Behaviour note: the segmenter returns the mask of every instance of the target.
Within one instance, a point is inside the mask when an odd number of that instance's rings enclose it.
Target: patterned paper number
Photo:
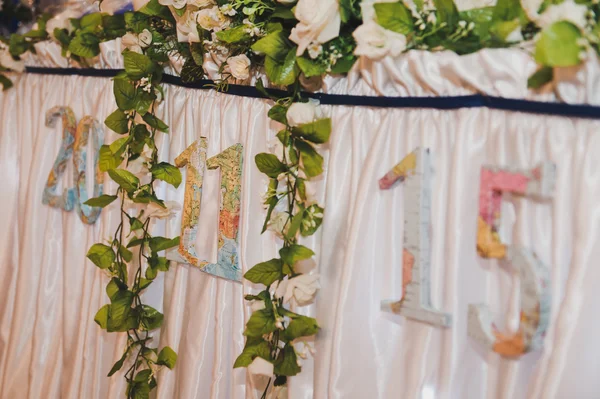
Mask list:
[[[553,195],[555,179],[555,165],[545,161],[542,165],[532,170],[512,170],[496,167],[483,167],[481,173],[477,242],[477,251],[481,257],[507,260],[520,279],[520,321],[518,331],[513,334],[503,334],[493,325],[491,312],[485,304],[469,305],[468,331],[470,336],[490,349],[504,356],[515,357],[540,347],[549,322],[551,301],[548,269],[529,249],[503,244],[498,233],[500,227],[502,196],[505,192],[541,199],[550,199]]]
[[[402,272],[403,276],[403,295],[400,301],[382,301],[382,310],[392,311],[411,319],[442,327],[448,327],[451,323],[451,315],[437,310],[432,307],[430,300],[430,239],[429,235],[431,199],[431,158],[429,149],[417,148],[407,156],[380,180],[379,184],[381,189],[389,189],[397,181],[404,182],[404,239]]]
[[[71,157],[75,140],[76,128],[76,120],[73,111],[68,107],[63,107],[57,106],[49,110],[46,115],[46,127],[55,127],[57,119],[60,117],[62,121],[63,134],[61,146],[57,157],[48,177],[46,185],[43,192],[42,203],[68,211],[73,210],[75,202],[75,190],[72,188],[64,188],[62,195],[56,193],[59,179],[66,169],[68,159]]]
[[[43,192],[42,203],[71,212],[75,207],[80,218],[84,223],[93,224],[99,217],[102,208],[94,208],[84,204],[88,199],[86,183],[87,146],[91,129],[93,149],[95,155],[94,162],[95,171],[94,176],[94,196],[102,196],[104,175],[100,170],[98,165],[99,151],[104,139],[104,134],[100,123],[90,116],[84,117],[77,126],[73,111],[68,107],[57,106],[48,111],[46,117],[46,126],[53,128],[58,117],[62,117],[63,129],[63,139],[57,158],[49,175]],[[62,195],[56,195],[58,180],[65,171],[68,159],[73,155],[74,164],[73,177],[74,188],[70,187],[64,189]]]
[[[86,182],[87,148],[90,130],[92,134],[92,148],[95,155],[94,160],[94,197],[102,196],[103,190],[104,174],[100,169],[98,162],[100,148],[104,141],[104,133],[99,122],[90,116],[86,116],[80,122],[77,127],[76,138],[74,146],[74,156],[73,160],[75,168],[74,169],[73,182],[76,188],[78,200],[77,212],[83,223],[92,224],[99,218],[102,208],[89,206],[84,204],[89,198],[87,193]]]
[[[238,254],[242,164],[243,145],[235,144],[216,156],[206,159],[207,139],[202,137],[187,148],[174,162],[179,167],[187,166],[187,172],[181,228],[181,237],[178,253],[170,252],[168,256],[171,260],[191,264],[210,274],[236,281],[241,281],[241,272]],[[195,247],[198,228],[198,220],[200,215],[203,180],[205,167],[209,169],[221,169],[220,183],[222,198],[220,204],[217,264],[199,259]]]

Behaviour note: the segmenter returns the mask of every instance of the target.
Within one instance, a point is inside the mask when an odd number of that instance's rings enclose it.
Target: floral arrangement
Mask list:
[[[230,82],[254,84],[274,102],[268,116],[282,125],[270,144],[271,152],[256,155],[256,166],[269,180],[264,199],[266,215],[262,233],[270,229],[282,240],[279,256],[256,265],[247,271],[244,278],[265,288],[246,296],[253,311],[245,329],[246,345],[233,365],[269,377],[263,396],[284,394],[287,378],[301,372],[301,359],[315,350],[307,341],[319,331],[318,321],[290,310],[311,303],[319,287],[318,274],[314,272],[313,250],[301,244],[302,238],[314,234],[322,223],[324,211],[311,195],[310,180],[323,172],[323,159],[318,147],[328,141],[332,126],[316,102],[303,99],[302,90],[318,90],[324,75],[347,73],[359,57],[378,60],[414,49],[434,51],[449,50],[464,54],[490,47],[519,46],[532,53],[540,68],[529,80],[530,87],[539,87],[553,80],[553,68],[576,65],[584,61],[591,50],[599,51],[598,0],[498,0],[495,5],[459,10],[452,0],[197,0],[151,0],[138,11],[116,16],[97,12],[76,18],[68,13],[56,17],[42,16],[30,32],[0,39],[0,81],[6,90],[12,83],[5,74],[24,70],[20,57],[41,41],[52,40],[60,44],[64,56],[85,67],[100,53],[99,43],[121,37],[125,70],[114,79],[114,96],[118,108],[104,122],[122,138],[101,147],[99,165],[118,185],[117,192],[90,199],[86,204],[101,208],[118,201],[121,218],[113,237],[90,248],[88,258],[110,278],[106,291],[110,302],[99,310],[94,320],[106,331],[127,333],[128,341],[122,357],[110,370],[109,376],[126,366],[127,398],[146,398],[157,383],[155,376],[159,367],[173,368],[178,357],[170,347],[154,348],[150,332],[162,325],[163,314],[143,303],[143,292],[170,263],[161,252],[178,245],[179,239],[151,236],[152,227],[158,220],[170,217],[177,205],[158,199],[154,185],[159,180],[178,187],[182,176],[176,167],[158,159],[155,137],[169,128],[154,112],[164,93],[160,85],[164,69],[174,58],[182,61],[181,79],[188,83],[207,77],[215,80],[214,89],[226,91]],[[270,86],[286,87],[287,95],[281,99],[272,96],[259,77],[265,75]]]

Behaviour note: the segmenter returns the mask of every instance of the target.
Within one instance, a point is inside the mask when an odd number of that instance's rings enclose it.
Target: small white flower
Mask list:
[[[295,127],[299,125],[313,122],[318,119],[322,118],[322,115],[319,109],[319,101],[311,99],[309,102],[303,103],[297,102],[292,104],[289,108],[286,114],[287,119],[290,126]]]
[[[436,15],[435,13],[429,13],[427,17],[427,22],[431,24],[435,24],[437,20]]]
[[[586,24],[586,17],[587,7],[584,5],[577,4],[572,0],[567,0],[557,5],[549,5],[537,20],[536,24],[542,28],[546,28],[556,22],[561,21],[568,21],[582,29],[584,29]]]
[[[249,78],[250,74],[249,70],[251,63],[249,58],[245,54],[241,54],[227,59],[227,64],[232,75],[237,79],[245,80]]]
[[[464,29],[467,25],[467,22],[463,20],[460,20],[458,23],[459,26]]]
[[[312,43],[311,43],[307,49],[309,55],[311,59],[315,59],[323,52],[323,48],[321,44],[314,42]]]
[[[285,329],[284,328],[283,323],[283,318],[278,317],[277,319],[276,317],[275,327],[281,330]]]
[[[288,303],[293,298],[298,306],[303,306],[307,305],[312,302],[317,291],[320,287],[319,282],[319,274],[314,274],[310,275],[302,274],[292,278],[282,281],[278,286],[274,295],[278,298],[283,298],[284,303]]]
[[[289,39],[298,45],[297,54],[298,56],[302,55],[308,46],[312,43],[325,43],[339,36],[341,21],[338,0],[299,0],[294,10],[295,17],[299,22],[292,30]]]
[[[253,375],[261,375],[271,377],[273,374],[273,364],[264,359],[260,357],[256,357],[253,361],[247,368],[248,372]]]
[[[389,56],[395,57],[402,53],[406,48],[407,41],[405,35],[391,31],[385,29],[378,24],[371,21],[360,26],[354,31],[353,36],[357,42],[357,46],[354,52],[355,55],[362,56],[376,60]]]
[[[150,217],[162,219],[168,219],[174,216],[177,211],[181,210],[181,206],[178,202],[174,201],[164,201],[165,206],[164,208],[157,204],[153,202],[151,202],[147,205],[145,213],[145,217],[148,218]]]
[[[138,44],[143,48],[145,48],[149,46],[152,42],[152,34],[148,29],[144,29],[138,36]]]
[[[226,4],[222,6],[221,7],[220,9],[222,13],[229,16],[233,16],[237,14],[237,11],[235,10],[231,4]]]

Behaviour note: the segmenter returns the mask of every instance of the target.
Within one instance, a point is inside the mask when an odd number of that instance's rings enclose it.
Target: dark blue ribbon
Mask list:
[[[484,107],[492,109],[547,115],[596,119],[600,119],[600,107],[582,104],[574,105],[570,104],[533,101],[489,96],[479,94],[462,96],[440,97],[388,97],[343,95],[320,93],[303,93],[303,97],[318,99],[321,104],[332,105],[362,106],[384,108],[423,108],[449,110]],[[61,75],[74,75],[96,77],[113,77],[123,70],[109,69],[44,68],[34,67],[27,67],[27,72],[38,74]],[[164,83],[195,89],[210,89],[214,87],[214,80],[202,80],[191,83],[184,83],[180,77],[164,74],[163,79]],[[255,98],[266,98],[266,96],[253,86],[229,84],[226,94]],[[286,91],[275,89],[267,89],[267,92],[279,97],[288,95]]]

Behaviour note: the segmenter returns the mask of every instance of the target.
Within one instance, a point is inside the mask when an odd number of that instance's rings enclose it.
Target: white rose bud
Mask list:
[[[293,298],[298,306],[306,306],[312,302],[317,290],[320,288],[319,281],[319,274],[308,275],[302,274],[290,279],[282,281],[277,288],[275,295],[278,298],[282,298],[285,303],[289,302]]]
[[[320,113],[318,109],[319,102],[316,100],[310,100],[306,103],[293,103],[289,108],[286,114],[290,126],[294,127],[299,125],[313,122],[321,117]]]
[[[406,36],[392,31],[386,30],[377,23],[370,21],[360,26],[353,32],[353,36],[357,42],[357,46],[354,52],[355,55],[364,56],[370,59],[378,60],[387,56],[396,57],[406,49]]]

